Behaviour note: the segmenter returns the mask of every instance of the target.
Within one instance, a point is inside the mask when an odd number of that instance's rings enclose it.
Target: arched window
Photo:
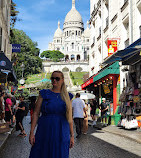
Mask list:
[[[75,55],[73,53],[71,56],[71,60],[75,60]]]
[[[69,69],[66,67],[65,66],[62,70],[62,72],[69,72]]]
[[[65,61],[68,61],[69,59],[69,55],[66,55],[65,57]]]
[[[80,55],[77,55],[77,61],[80,61]]]
[[[76,72],[81,72],[83,69],[81,67],[77,67],[76,70]]]
[[[78,33],[79,37],[80,35],[80,30]]]
[[[72,43],[72,49],[74,49],[74,43]]]

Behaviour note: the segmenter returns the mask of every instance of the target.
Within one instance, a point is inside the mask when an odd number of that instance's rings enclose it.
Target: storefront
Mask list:
[[[92,76],[81,86],[83,90],[93,91],[93,92],[99,99],[99,105],[101,102],[101,98],[106,98],[106,99],[110,104],[110,113],[111,115],[115,114],[118,103],[119,93],[119,87],[120,77],[119,72],[120,74],[119,67],[119,62],[115,62],[114,64],[110,64],[101,70],[96,74]]]
[[[124,70],[126,74],[125,78],[123,78],[123,88],[119,101],[120,99],[121,114],[123,118],[126,123],[124,124],[125,128],[126,128],[130,129],[135,127],[135,122],[134,124],[133,121],[136,122],[136,118],[138,122],[138,126],[141,127],[141,38],[123,50],[120,51],[116,53],[111,57],[104,62],[104,63],[108,64],[114,61],[116,61],[118,60],[122,62],[122,65],[126,65],[127,66]]]

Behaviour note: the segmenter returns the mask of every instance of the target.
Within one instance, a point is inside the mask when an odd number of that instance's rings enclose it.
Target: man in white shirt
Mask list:
[[[76,93],[76,99],[73,100],[72,103],[73,117],[76,128],[76,132],[77,134],[76,138],[80,138],[82,130],[84,117],[84,112],[86,112],[85,108],[85,104],[83,100],[81,99],[80,98],[80,93]]]

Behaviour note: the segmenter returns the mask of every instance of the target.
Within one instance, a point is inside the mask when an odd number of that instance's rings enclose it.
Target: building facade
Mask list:
[[[89,48],[90,50],[90,33],[89,24],[87,21],[87,27],[84,31],[84,26],[82,18],[80,14],[76,9],[75,4],[75,0],[72,0],[72,6],[71,10],[67,13],[63,26],[63,30],[61,30],[60,26],[60,22],[58,22],[58,27],[54,34],[53,41],[49,43],[48,49],[51,50],[58,50],[62,52],[65,56],[64,60],[69,66],[70,70],[73,71],[73,67],[71,70],[72,64],[69,65],[69,63],[72,62],[80,62],[77,64],[81,63],[80,65],[86,66],[86,70],[87,70],[88,70]],[[83,62],[87,62],[87,66],[84,64],[83,63]],[[85,71],[85,70],[81,70],[84,71]]]
[[[10,20],[11,10],[10,12],[11,8],[11,0],[0,0],[0,51],[4,52],[5,54],[9,59],[10,60],[11,60],[12,46],[10,43],[9,36],[10,38]]]
[[[102,64],[104,61],[108,56],[108,45],[107,47],[108,40],[116,40],[117,42],[117,50],[122,50],[141,37],[141,21],[139,20],[141,17],[141,1],[139,0],[131,1],[133,0],[117,0],[116,3],[114,1],[110,0],[91,0],[90,3],[91,4],[90,11],[91,15],[90,22],[91,35],[90,40],[91,44],[90,61],[90,76],[96,73],[102,68]],[[125,78],[125,73],[121,72],[120,71],[121,77],[121,90],[122,92],[123,84],[123,78]],[[120,69],[123,69],[122,65]]]
[[[133,48],[132,47],[136,47],[136,41],[138,42],[137,47],[140,48],[140,42],[137,40],[141,38],[141,0],[134,0],[136,1],[128,0],[117,0],[116,3],[112,0],[90,0],[90,33],[90,43],[91,45],[89,62],[90,70],[89,68],[90,77],[81,87],[86,90],[91,91],[96,94],[100,104],[102,97],[106,98],[110,103],[110,113],[115,114],[119,103],[119,99],[120,95],[125,88],[129,86],[128,81],[129,76],[127,71],[130,70],[129,64],[122,64],[123,60],[122,57],[124,56],[126,61],[126,54],[131,53],[138,52],[139,57],[139,49]],[[112,60],[115,53],[116,55],[117,53],[116,60]],[[129,47],[134,52],[128,52]],[[109,60],[112,62],[105,62]],[[140,60],[137,61],[139,64]],[[140,65],[137,66],[140,68]]]
[[[141,37],[141,20],[140,22],[141,16],[141,0],[117,0],[116,3],[112,0],[90,0],[90,26],[91,34],[90,41],[91,45],[90,54],[90,62],[89,60],[90,66],[90,76],[97,73],[102,67],[103,69],[103,65],[102,63],[109,57],[108,54],[108,41],[113,40],[115,40],[117,45],[117,50],[121,50],[125,48]],[[121,66],[120,62],[120,90],[121,92],[123,88],[123,81],[126,75],[126,73],[121,71],[122,70],[123,70],[125,66]]]

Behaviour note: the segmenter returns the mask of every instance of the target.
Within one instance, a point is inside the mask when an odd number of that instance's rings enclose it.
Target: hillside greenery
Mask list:
[[[84,74],[88,73],[86,72],[70,72],[70,76],[74,85],[79,85],[83,84],[83,78]]]

